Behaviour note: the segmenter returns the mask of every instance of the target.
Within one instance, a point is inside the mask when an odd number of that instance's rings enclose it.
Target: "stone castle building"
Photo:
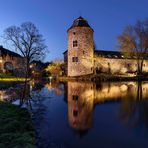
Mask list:
[[[3,46],[0,46],[0,73],[18,73],[16,74],[22,73],[24,68],[23,66],[24,62],[24,58],[18,54],[7,49],[3,48]]]
[[[134,56],[132,57],[125,57],[123,53],[116,51],[112,51],[96,50],[94,47],[94,41],[93,36],[94,30],[93,30],[85,19],[81,17],[80,17],[75,20],[74,21],[72,25],[68,30],[68,50],[67,50],[63,53],[64,55],[64,59],[66,66],[66,72],[68,76],[79,76],[97,73],[104,73],[121,74],[136,73],[137,69],[137,62]],[[148,72],[148,60],[145,60],[143,64],[143,70],[144,72]]]

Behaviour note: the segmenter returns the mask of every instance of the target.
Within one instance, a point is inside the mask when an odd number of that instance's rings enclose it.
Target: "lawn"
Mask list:
[[[28,109],[23,109],[17,106],[11,104],[5,103],[0,102],[0,148],[34,148],[35,146],[35,133],[32,124],[30,115],[27,110]]]

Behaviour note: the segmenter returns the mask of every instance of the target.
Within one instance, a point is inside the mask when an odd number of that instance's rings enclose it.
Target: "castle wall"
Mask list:
[[[137,70],[137,61],[133,59],[125,59],[111,58],[95,57],[94,60],[94,67],[95,73],[100,72],[109,73],[116,74],[120,74],[135,73]],[[148,60],[145,60],[143,64],[143,72],[148,72]]]

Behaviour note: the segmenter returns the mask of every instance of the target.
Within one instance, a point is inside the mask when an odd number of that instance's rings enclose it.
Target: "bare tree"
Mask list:
[[[45,44],[45,40],[44,40],[42,35],[41,35],[36,27],[33,23],[29,22],[24,22],[26,23],[22,23],[20,27],[13,26],[9,27],[8,28],[4,30],[4,39],[9,42],[11,43],[11,44],[15,49],[15,50],[23,56],[25,60],[26,73],[26,77],[28,77],[29,73],[29,64],[34,60],[39,60],[44,57],[45,53],[45,51],[47,47]]]
[[[8,28],[4,30],[4,39],[12,45],[18,53],[20,53],[24,58],[24,66],[23,64],[25,71],[25,77],[26,79],[23,92],[22,93],[22,97],[20,98],[24,99],[26,97],[27,81],[27,80],[29,76],[29,67],[30,63],[34,60],[39,60],[44,57],[47,46],[45,44],[45,40],[44,40],[42,35],[41,35],[36,27],[33,23],[29,22],[24,22],[26,23],[22,23],[20,27],[14,26],[8,27]]]
[[[136,59],[137,63],[137,74],[141,74],[143,70],[143,64],[145,59],[147,58],[148,54],[148,19],[143,20],[145,21],[137,21],[137,23],[135,25],[131,26],[127,26],[122,33],[118,38],[119,47],[122,52],[124,52],[125,55],[129,57],[134,57]]]

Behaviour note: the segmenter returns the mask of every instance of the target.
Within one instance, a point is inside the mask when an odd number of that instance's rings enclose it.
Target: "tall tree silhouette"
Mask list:
[[[137,73],[140,74],[142,73],[143,69],[143,65],[144,61],[148,55],[148,19],[143,20],[145,21],[137,21],[137,23],[135,25],[127,26],[119,37],[118,36],[118,41],[120,50],[124,52],[126,56],[131,57],[131,56],[135,58],[137,62]]]
[[[25,78],[26,78],[24,90],[22,97],[23,98],[25,98],[25,95],[27,87],[26,86],[27,80],[29,76],[29,67],[30,63],[34,60],[39,60],[43,58],[45,54],[47,47],[45,44],[45,40],[44,40],[42,35],[40,34],[38,29],[37,28],[33,23],[29,22],[24,22],[26,23],[22,23],[19,27],[15,26],[11,26],[5,29],[4,32],[4,39],[14,47],[17,52],[21,54],[24,58],[24,65],[23,65],[25,72]]]

